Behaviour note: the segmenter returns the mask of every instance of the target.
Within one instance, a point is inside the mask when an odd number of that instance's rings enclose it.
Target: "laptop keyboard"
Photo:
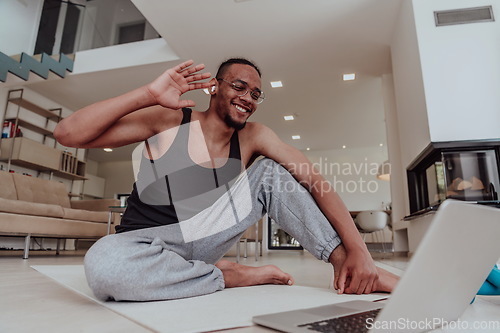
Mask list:
[[[354,332],[368,332],[367,324],[367,320],[371,318],[374,319],[380,311],[382,309],[377,309],[369,311],[355,314],[326,320],[319,321],[301,325],[298,327],[304,327],[312,331],[319,332],[343,333]]]

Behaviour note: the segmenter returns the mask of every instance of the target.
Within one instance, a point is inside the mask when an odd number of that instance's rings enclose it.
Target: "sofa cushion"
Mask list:
[[[63,207],[70,208],[70,202],[67,190],[65,184],[56,181],[52,181],[18,174],[12,174],[17,194],[17,199],[25,201],[38,203],[59,205]]]
[[[0,212],[14,213],[18,214],[29,215],[43,216],[50,217],[63,218],[63,207],[56,205],[35,203],[17,200],[12,200],[0,198]]]
[[[67,208],[63,208],[63,214],[64,212],[63,218],[71,220],[76,220],[96,222],[100,222],[107,223],[109,218],[109,213],[104,211],[94,211],[75,209]]]
[[[3,213],[0,213],[0,235],[10,234],[18,236],[25,234],[30,234],[33,236],[43,236],[67,238],[99,238],[107,234],[107,225],[103,223],[95,223],[91,222],[39,216]]]
[[[0,198],[10,199],[15,200],[17,199],[17,195],[16,190],[12,176],[13,175],[9,173],[4,171],[0,171]]]

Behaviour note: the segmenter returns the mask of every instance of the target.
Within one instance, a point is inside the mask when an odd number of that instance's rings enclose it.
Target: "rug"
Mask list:
[[[91,299],[101,305],[145,327],[158,332],[173,332],[177,333],[202,332],[240,327],[252,326],[252,316],[270,313],[324,305],[356,299],[373,300],[388,297],[383,294],[359,295],[337,295],[333,290],[300,286],[268,285],[226,289],[212,294],[197,297],[167,301],[145,302],[103,302],[95,298],[87,283],[82,265],[37,265],[31,267],[39,272],[51,278],[65,287],[83,296]]]

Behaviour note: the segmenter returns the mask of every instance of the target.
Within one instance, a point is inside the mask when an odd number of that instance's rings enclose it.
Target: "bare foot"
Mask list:
[[[269,265],[258,267],[254,267],[246,266],[225,260],[220,260],[215,266],[221,270],[223,274],[226,288],[250,286],[266,284],[283,284],[292,285],[294,281],[292,276],[273,265]]]
[[[399,280],[398,276],[383,269],[377,266],[377,270],[379,274],[379,278],[372,291],[373,292],[392,292]]]

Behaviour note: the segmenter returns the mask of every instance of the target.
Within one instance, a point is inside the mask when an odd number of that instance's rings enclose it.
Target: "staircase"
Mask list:
[[[27,82],[29,80],[29,72],[34,73],[43,78],[48,80],[49,71],[62,78],[66,76],[66,71],[72,72],[73,68],[74,60],[66,55],[61,53],[58,60],[43,52],[41,55],[31,56],[23,52],[20,56],[18,60],[5,54],[0,52],[0,82],[6,82],[7,78],[7,72],[13,74]]]

